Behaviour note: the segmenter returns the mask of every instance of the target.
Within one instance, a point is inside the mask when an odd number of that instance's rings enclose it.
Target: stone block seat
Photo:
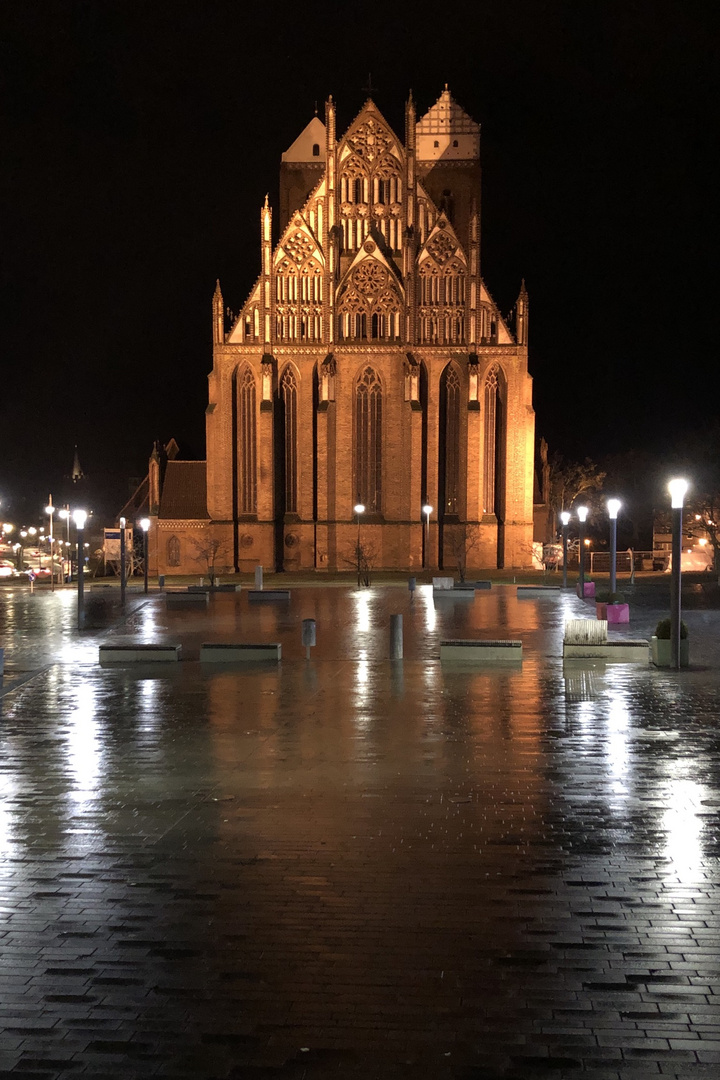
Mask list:
[[[631,640],[624,638],[607,640],[607,620],[574,619],[566,621],[563,645],[563,659],[602,659],[608,661],[615,661],[649,663],[650,642],[644,639]]]
[[[104,645],[99,646],[99,661],[101,665],[110,664],[157,663],[176,662],[181,659],[182,648],[180,644],[149,644],[131,642],[122,644]]]
[[[477,665],[505,663],[522,663],[522,642],[518,640],[494,640],[459,639],[440,641],[440,658],[442,662],[450,662]]]
[[[201,645],[200,654],[200,661],[204,663],[254,663],[260,661],[279,662],[282,656],[282,648],[280,643],[236,643],[206,643]]]

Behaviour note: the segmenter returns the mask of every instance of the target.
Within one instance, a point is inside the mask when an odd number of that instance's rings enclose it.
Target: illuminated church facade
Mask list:
[[[273,212],[267,201],[261,210],[260,273],[239,314],[228,324],[219,282],[213,298],[213,368],[209,378],[206,462],[163,461],[157,452],[150,461],[149,500],[159,573],[197,572],[200,537],[214,537],[218,569],[339,570],[354,565],[358,535],[375,568],[454,567],[464,546],[469,566],[529,566],[532,546],[534,416],[528,367],[528,297],[522,285],[511,324],[502,317],[481,277],[479,128],[445,89],[435,105],[418,121],[412,99],[406,104],[404,142],[393,132],[372,100],[367,101],[344,135],[337,135],[335,103],[327,101],[324,124],[316,115],[282,157],[277,242],[273,242]]]

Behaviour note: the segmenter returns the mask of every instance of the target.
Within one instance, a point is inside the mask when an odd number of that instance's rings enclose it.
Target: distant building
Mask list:
[[[219,282],[213,298],[213,369],[209,379],[206,463],[174,461],[157,448],[151,460],[148,497],[153,526],[153,559],[159,572],[198,572],[198,549],[210,539],[219,547],[217,567],[247,571],[254,567],[329,570],[352,565],[358,532],[376,567],[455,566],[459,544],[469,547],[468,563],[484,567],[530,565],[532,555],[534,419],[528,363],[528,296],[522,285],[510,327],[491,298],[480,273],[480,129],[445,89],[434,106],[417,122],[413,100],[407,102],[404,143],[392,131],[372,100],[368,100],[343,136],[336,138],[335,103],[327,101],[324,125],[316,115],[282,157],[280,172],[279,242],[273,244],[272,211],[266,200],[261,210],[260,274],[241,310],[228,326]],[[432,505],[426,531],[422,507]]]

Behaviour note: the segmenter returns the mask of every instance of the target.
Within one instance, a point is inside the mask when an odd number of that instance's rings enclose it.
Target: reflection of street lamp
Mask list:
[[[422,512],[425,518],[424,529],[423,559],[422,561],[424,569],[429,563],[429,520],[434,508],[429,503],[422,506]]]
[[[126,536],[125,532],[126,526],[126,521],[125,517],[119,517],[120,531],[120,582],[121,606],[125,606],[126,592]]]
[[[148,594],[148,533],[151,523],[148,518],[144,518],[139,521],[140,526],[143,531],[143,544],[144,566],[144,593]]]
[[[607,506],[610,523],[610,592],[615,594],[616,588],[616,572],[617,550],[617,518],[621,503],[618,499],[612,498],[607,501]]]
[[[580,525],[579,526],[579,596],[584,599],[585,593],[585,582],[584,577],[585,559],[584,526],[587,519],[589,510],[586,506],[577,507],[577,513]]]
[[[669,481],[668,488],[671,497],[672,519],[672,562],[671,585],[671,667],[680,670],[681,612],[681,563],[682,541],[682,513],[684,497],[688,487],[688,482],[680,478]]]
[[[353,508],[357,518],[357,532],[356,551],[357,573],[357,583],[359,587],[361,583],[361,558],[360,535],[360,518],[365,510],[364,504],[358,502]]]
[[[73,511],[73,520],[76,526],[77,538],[77,558],[78,568],[77,591],[77,623],[78,629],[82,629],[84,625],[84,545],[83,540],[85,523],[88,515],[86,511],[81,509],[77,509]]]
[[[568,526],[571,514],[567,511],[563,511],[559,514],[562,525],[563,568],[563,588],[567,588],[567,573],[568,551]]]
[[[45,508],[45,512],[49,515],[49,534],[50,556],[51,587],[51,591],[54,591],[55,578],[54,567],[53,536],[53,521],[54,507],[52,501],[52,495],[49,495],[48,504]]]

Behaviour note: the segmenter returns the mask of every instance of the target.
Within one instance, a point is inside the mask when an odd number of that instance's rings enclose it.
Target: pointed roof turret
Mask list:
[[[325,160],[326,154],[326,129],[324,123],[318,118],[316,105],[316,113],[300,134],[282,155],[281,162],[306,163],[318,163]]]
[[[75,445],[71,478],[74,484],[84,478],[85,475],[80,464],[77,445]]]
[[[479,144],[480,126],[457,104],[445,83],[445,88],[436,102],[417,123],[417,138],[418,156],[419,160],[434,161],[440,159],[472,160],[479,158]]]

